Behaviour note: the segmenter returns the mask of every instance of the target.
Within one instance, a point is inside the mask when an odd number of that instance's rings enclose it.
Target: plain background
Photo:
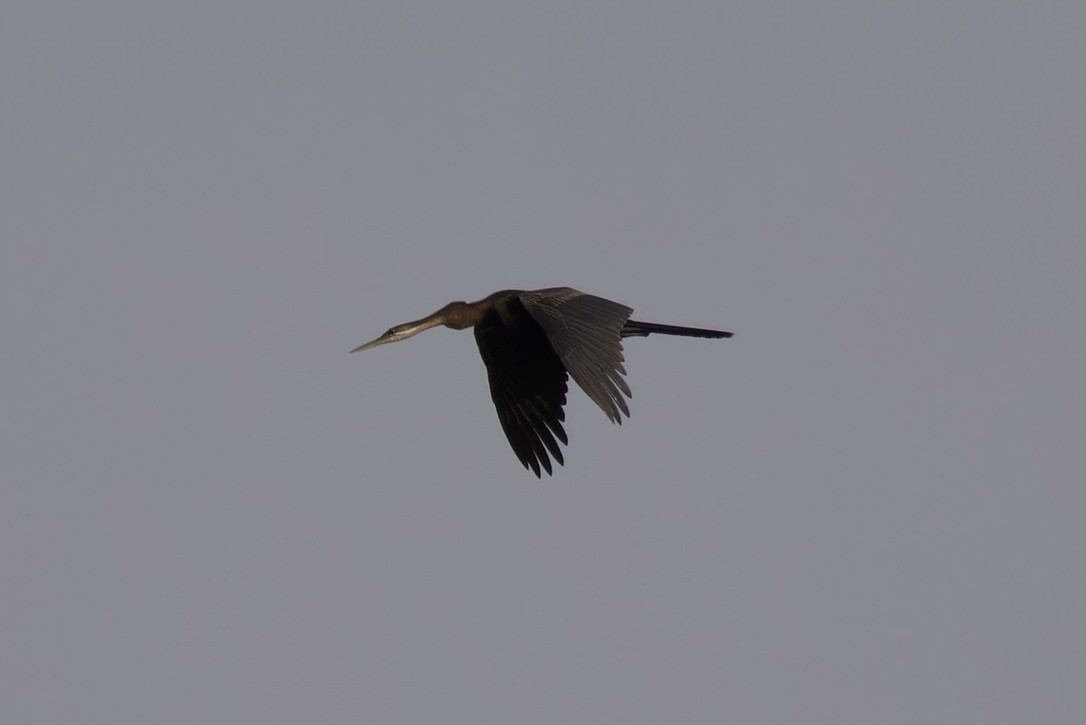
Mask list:
[[[183,2],[8,2],[0,9],[0,719],[5,723],[1070,723],[1086,721],[1085,351],[1086,5],[1080,2]],[[499,429],[471,333],[435,330],[405,343],[349,357],[346,351],[396,323],[499,289],[569,285],[634,306],[639,319],[735,329],[734,340],[636,339],[626,342],[633,419],[613,427],[578,389],[569,396],[567,465],[541,482],[518,466]]]

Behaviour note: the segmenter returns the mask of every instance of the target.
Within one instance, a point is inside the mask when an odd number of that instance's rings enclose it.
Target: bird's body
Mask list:
[[[455,329],[472,328],[487,371],[491,393],[503,431],[521,463],[540,477],[541,469],[552,474],[551,456],[560,464],[565,463],[558,442],[569,443],[563,426],[568,374],[613,422],[621,423],[621,415],[630,416],[625,399],[632,395],[624,379],[622,337],[662,334],[713,338],[732,337],[730,332],[633,321],[630,307],[566,287],[530,291],[505,289],[474,303],[454,302],[420,320],[393,327],[378,338],[357,348],[351,352],[405,339],[439,324]]]

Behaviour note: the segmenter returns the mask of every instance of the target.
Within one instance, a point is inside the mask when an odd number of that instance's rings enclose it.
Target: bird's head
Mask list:
[[[361,351],[385,344],[404,340],[432,327],[443,325],[457,329],[461,329],[467,324],[461,324],[467,305],[462,302],[453,302],[434,313],[423,319],[401,324],[391,328],[377,338],[350,351],[352,353]]]
[[[389,343],[396,342],[406,339],[428,328],[430,326],[420,326],[419,323],[405,323],[391,328],[377,338],[362,345],[350,351],[352,353],[363,351],[377,346]]]

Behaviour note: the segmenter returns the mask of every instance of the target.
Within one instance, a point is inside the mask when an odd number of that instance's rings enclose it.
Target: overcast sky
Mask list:
[[[367,723],[1009,723],[1086,723],[1086,476],[1086,240],[1086,4],[1079,2],[252,2],[9,2],[0,11],[0,717],[12,724]],[[626,341],[632,419],[614,427],[578,388],[569,391],[566,466],[537,481],[505,444],[472,334],[438,329],[396,346],[345,354],[390,326],[502,288],[574,287],[633,306],[638,319],[736,330],[731,341],[655,337]]]

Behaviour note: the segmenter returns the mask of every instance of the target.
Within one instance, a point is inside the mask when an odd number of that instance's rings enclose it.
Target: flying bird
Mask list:
[[[453,302],[422,319],[394,326],[377,338],[354,349],[352,353],[406,339],[439,324],[457,330],[473,327],[477,345],[487,370],[491,395],[503,430],[520,463],[540,477],[541,469],[552,475],[551,458],[565,465],[558,441],[568,446],[568,439],[563,426],[568,374],[615,424],[630,413],[625,399],[632,396],[624,377],[622,338],[658,334],[710,338],[731,338],[732,332],[652,323],[630,320],[631,307],[566,287],[531,290],[502,290],[476,302]]]

